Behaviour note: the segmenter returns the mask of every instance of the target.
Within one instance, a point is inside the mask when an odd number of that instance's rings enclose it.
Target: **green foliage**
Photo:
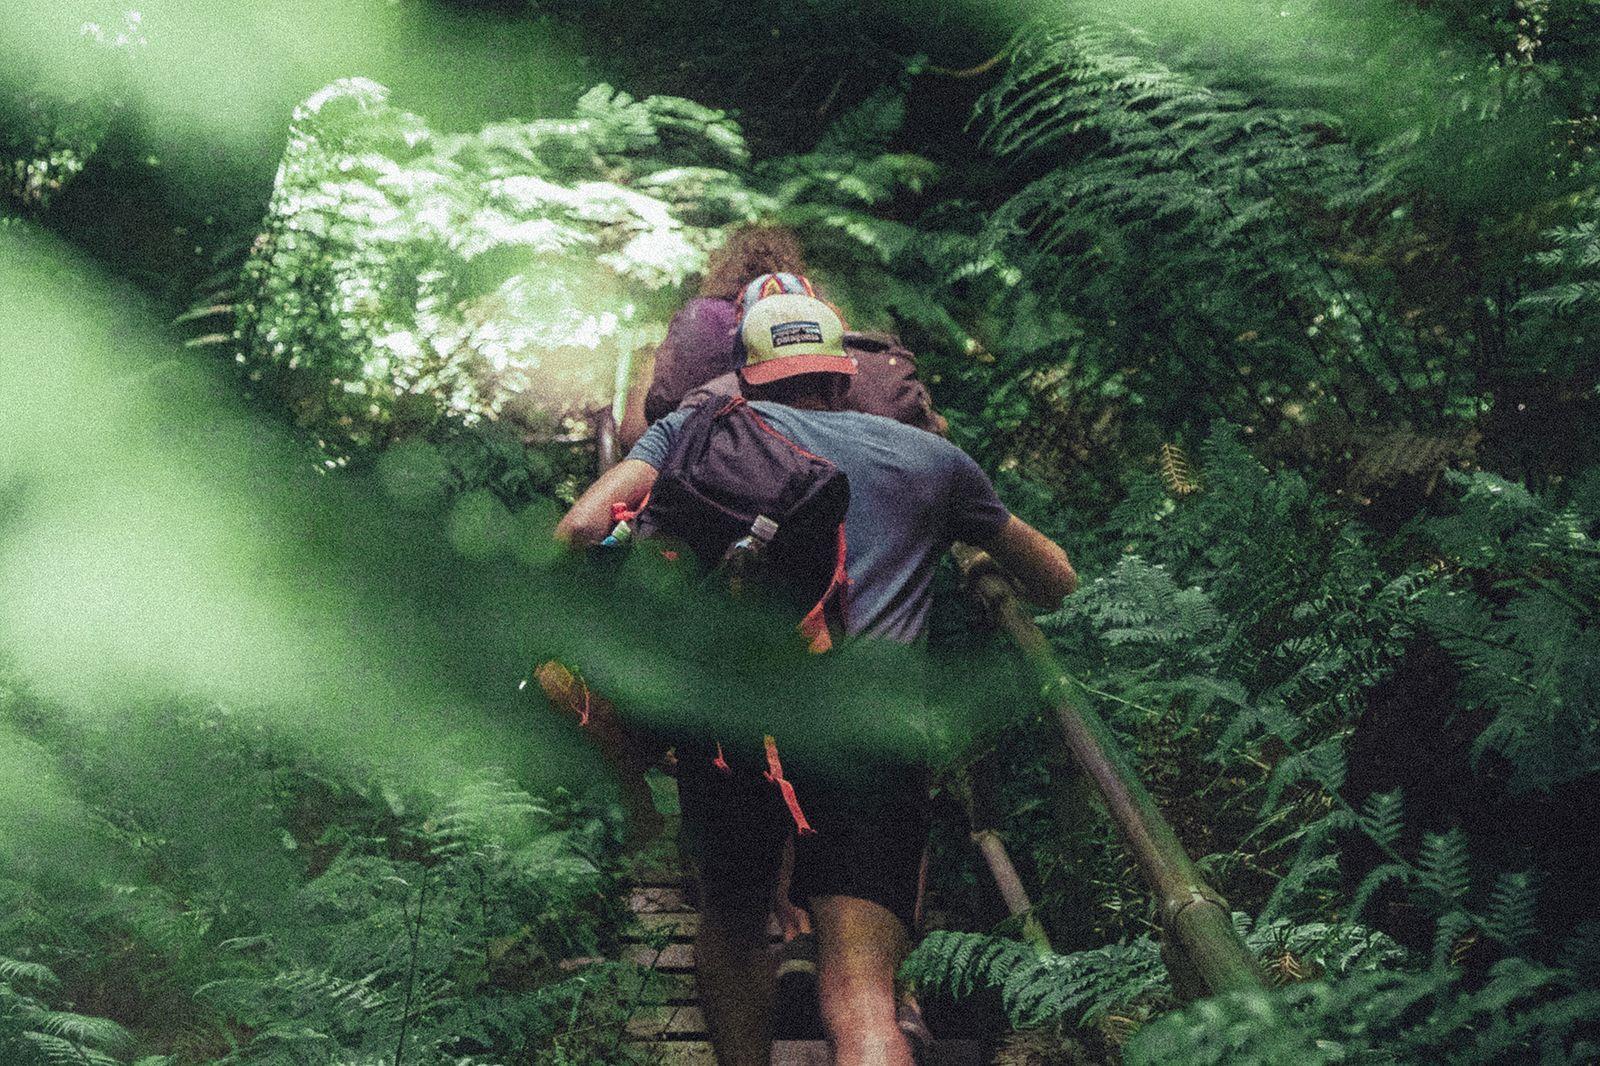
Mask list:
[[[125,105],[126,87],[121,83],[128,63],[137,62],[138,52],[148,44],[140,13],[124,10],[118,24],[108,29],[95,22],[82,23],[78,45],[86,68],[94,68],[91,76],[76,78],[70,89],[40,77],[22,97],[0,96],[0,203],[0,207],[35,215],[44,213],[61,190],[83,171],[103,143],[118,111]]]
[[[1466,708],[1488,710],[1491,718],[1474,743],[1474,755],[1480,760],[1492,753],[1503,759],[1513,790],[1548,789],[1600,771],[1600,741],[1595,724],[1600,715],[1600,678],[1594,673],[1600,642],[1592,621],[1600,601],[1600,551],[1578,511],[1553,507],[1521,486],[1489,473],[1450,478],[1462,491],[1456,511],[1427,521],[1423,535],[1455,575],[1421,602],[1421,618],[1462,666],[1461,700]]]
[[[1129,1064],[1180,1063],[1327,1063],[1357,1061],[1400,1063],[1500,1063],[1504,1062],[1577,1063],[1591,1060],[1600,1048],[1586,1030],[1600,1001],[1593,990],[1573,990],[1567,974],[1518,959],[1508,959],[1497,965],[1482,988],[1464,989],[1459,973],[1433,970],[1419,974],[1369,971],[1334,982],[1313,982],[1267,993],[1238,994],[1204,1002],[1162,1018],[1139,1032],[1125,1052]]]
[[[1600,222],[1581,221],[1569,227],[1559,227],[1545,233],[1550,245],[1548,250],[1535,254],[1534,261],[1547,269],[1557,278],[1567,274],[1568,280],[1559,280],[1526,295],[1517,304],[1517,310],[1546,312],[1566,320],[1593,315],[1600,300],[1600,278],[1596,278],[1596,267],[1600,267]]]
[[[49,968],[40,963],[0,957],[0,1052],[7,1062],[23,1066],[70,1064],[77,1066],[111,1066],[121,1060],[117,1056],[131,1044],[130,1033],[110,1019],[50,1008],[43,997],[59,988],[60,981]]]
[[[1023,240],[1060,258],[1057,287],[1085,317],[1123,324],[1098,338],[1106,345],[1150,354],[1144,361],[1158,377],[1143,387],[1152,400],[1203,393],[1217,410],[1251,418],[1271,417],[1287,405],[1312,412],[1339,390],[1338,375],[1364,372],[1377,387],[1370,397],[1384,409],[1407,401],[1406,374],[1423,374],[1422,356],[1357,287],[1305,222],[1307,202],[1353,199],[1353,211],[1387,191],[1370,185],[1350,148],[1329,134],[1326,115],[1275,107],[1161,63],[1141,36],[1102,27],[1047,27],[1023,37],[1010,72],[982,104],[990,147],[1001,156],[1055,164],[996,212],[990,227],[996,241]]]
[[[8,920],[0,924],[0,966],[0,1052],[7,1062],[125,1063],[134,1049],[171,1051],[179,1061],[256,1064],[362,1060],[613,1063],[621,1031],[644,986],[638,968],[620,963],[570,962],[614,955],[620,911],[614,830],[563,793],[537,800],[506,775],[488,771],[437,791],[356,769],[336,753],[323,756],[204,708],[172,716],[166,736],[137,735],[163,750],[165,771],[155,789],[103,761],[114,752],[103,736],[65,729],[51,708],[14,696],[4,708],[10,720],[44,728],[52,745],[72,737],[81,761],[69,781],[103,829],[99,853],[69,892],[52,894],[27,878],[2,884]],[[73,993],[119,1004],[122,1025],[60,1006]],[[219,812],[194,822],[184,810],[202,797]]]
[[[1021,1029],[1060,1023],[1079,1028],[1095,1025],[1113,1010],[1131,1011],[1137,1004],[1170,1005],[1169,977],[1158,946],[1150,936],[1066,955],[1041,952],[1020,942],[978,933],[935,932],[926,937],[906,960],[900,976],[919,987],[964,997],[982,990],[998,991],[1010,1024]],[[1313,923],[1298,926],[1283,921],[1252,928],[1245,915],[1236,915],[1249,947],[1269,963],[1292,959],[1299,969],[1345,977],[1403,962],[1405,954],[1390,938],[1362,926]]]
[[[920,987],[966,996],[980,989],[998,989],[1010,1023],[1020,1029],[1066,1019],[1087,1023],[1113,1007],[1124,1006],[1164,988],[1167,977],[1156,947],[1148,938],[1068,955],[1041,953],[1021,943],[978,933],[934,932],[924,939],[904,963],[900,976]]]
[[[406,511],[457,500],[445,536],[468,555],[511,551],[530,526],[506,506],[574,491],[589,474],[587,414],[612,403],[634,353],[657,339],[728,222],[771,214],[798,227],[818,276],[855,324],[904,332],[959,442],[984,462],[1015,509],[1067,544],[1086,584],[1044,627],[1203,867],[1247,920],[1247,938],[1283,989],[1173,1010],[1144,889],[1086,789],[1049,743],[1031,693],[981,685],[1005,666],[951,670],[990,719],[961,762],[993,764],[1004,831],[1061,955],[978,933],[937,932],[906,963],[925,988],[994,992],[1014,1026],[1104,1036],[1132,1062],[1592,1060],[1600,923],[1551,910],[1562,841],[1515,840],[1375,774],[1359,753],[1384,686],[1437,648],[1438,728],[1411,753],[1423,786],[1571,803],[1600,776],[1596,420],[1595,12],[1576,0],[1309,8],[1135,0],[1112,13],[1069,4],[1019,33],[988,81],[953,77],[916,51],[962,15],[833,4],[755,16],[714,4],[702,23],[669,18],[671,5],[540,4],[613,48],[626,21],[664,68],[589,90],[557,119],[497,122],[454,133],[398,107],[375,81],[349,77],[299,106],[265,220],[234,287],[194,316],[234,315],[232,330],[194,341],[236,355],[248,388],[301,425],[324,470],[370,461],[389,499]],[[428,789],[358,766],[353,745],[311,750],[283,736],[254,736],[223,708],[174,709],[155,758],[31,704],[7,719],[50,826],[92,874],[64,892],[43,868],[7,867],[0,889],[0,1059],[104,1062],[158,1049],[179,1061],[617,1061],[619,1027],[643,986],[623,965],[562,966],[615,947],[613,831],[595,814],[492,770]],[[97,150],[128,101],[107,81],[2,118],[8,205],[36,217]],[[688,705],[719,686],[642,634],[596,628],[562,639],[627,645],[603,664],[618,685]],[[978,875],[955,846],[937,855],[933,872],[968,889]],[[982,926],[977,904],[940,898],[953,925]],[[1466,753],[1460,782],[1435,769],[1454,747]],[[1396,910],[1415,917],[1421,934],[1390,940]]]
[[[1509,33],[1483,31],[1479,13],[1442,15],[1398,3],[1332,11],[1179,4],[1128,4],[1114,13],[1072,4],[1018,33],[1006,72],[981,100],[977,117],[987,147],[1013,171],[982,227],[986,245],[1027,268],[1030,291],[1002,301],[1004,332],[1025,337],[1047,313],[1070,324],[1044,330],[1052,344],[1030,343],[1028,409],[1036,428],[1010,447],[1063,434],[1147,450],[1223,415],[1257,433],[1305,441],[1340,433],[1345,460],[1382,447],[1363,427],[1435,428],[1446,435],[1514,392],[1545,396],[1557,382],[1583,390],[1595,382],[1581,330],[1593,275],[1593,69],[1558,57],[1594,27],[1569,5],[1528,16]],[[1002,359],[1015,340],[991,326],[985,338]]]
[[[739,131],[721,114],[681,99],[640,99],[599,85],[578,100],[572,120],[493,124],[472,135],[436,135],[421,119],[389,104],[387,89],[363,79],[347,79],[318,92],[297,110],[264,231],[244,271],[238,305],[239,360],[253,381],[271,381],[334,457],[403,440],[450,418],[464,425],[504,418],[530,432],[589,406],[609,405],[620,359],[662,335],[664,307],[650,303],[651,293],[679,283],[702,266],[716,226],[755,215],[765,203],[728,170],[747,159]]]

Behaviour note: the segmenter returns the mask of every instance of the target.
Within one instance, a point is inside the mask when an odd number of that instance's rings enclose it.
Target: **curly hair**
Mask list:
[[[747,283],[762,274],[783,272],[804,275],[807,269],[798,237],[786,227],[768,223],[746,223],[731,228],[722,247],[710,255],[706,273],[700,288],[700,295],[732,301],[738,298]]]

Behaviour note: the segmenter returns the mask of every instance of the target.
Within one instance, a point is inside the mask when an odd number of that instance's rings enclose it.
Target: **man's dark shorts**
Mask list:
[[[811,773],[785,760],[785,774],[792,782],[806,818],[817,833],[798,837],[790,898],[805,908],[813,896],[840,895],[868,900],[889,909],[911,930],[917,901],[921,861],[929,830],[928,771],[921,763],[877,762],[830,775]],[[678,784],[688,858],[699,871],[703,900],[729,909],[765,911],[782,861],[784,845],[796,827],[778,789],[756,769],[741,767],[728,774],[711,765],[712,752],[695,747],[679,751]]]

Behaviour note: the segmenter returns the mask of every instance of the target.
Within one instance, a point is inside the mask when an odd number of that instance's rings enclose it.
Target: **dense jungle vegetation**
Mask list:
[[[0,1062],[11,1063],[609,1063],[629,1060],[620,1035],[643,986],[618,954],[624,825],[595,762],[520,682],[540,655],[577,660],[600,689],[666,718],[758,697],[763,679],[669,656],[670,587],[609,600],[552,560],[550,525],[594,473],[594,427],[694,286],[726,225],[775,217],[802,235],[817,279],[855,325],[901,334],[959,443],[989,470],[1007,503],[1070,550],[1085,586],[1043,624],[1081,696],[1105,717],[1269,971],[1272,991],[1180,1005],[1169,988],[1145,887],[1006,650],[947,581],[931,650],[942,776],[927,935],[904,971],[922,990],[977,1002],[1010,1030],[1001,1063],[1590,1062],[1600,1058],[1600,923],[1589,901],[1600,833],[1600,8],[1588,0],[1150,0],[927,5],[819,0],[775,7],[634,0],[246,0],[226,6],[22,0],[0,25]],[[968,843],[955,779],[987,782],[982,800],[1017,859],[1053,952],[1018,940]]]

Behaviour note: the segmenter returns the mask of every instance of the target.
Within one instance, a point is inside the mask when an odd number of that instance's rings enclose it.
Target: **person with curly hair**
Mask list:
[[[625,449],[637,442],[648,426],[680,407],[693,392],[709,385],[718,392],[735,390],[733,373],[745,364],[745,351],[739,332],[745,306],[759,296],[782,292],[818,295],[806,279],[808,269],[799,238],[787,227],[765,222],[732,226],[723,245],[711,255],[699,292],[674,316],[664,341],[655,351],[652,367],[644,367],[630,393],[619,435]],[[845,409],[886,416],[927,431],[944,434],[945,422],[934,410],[927,389],[917,379],[913,356],[892,335],[851,331],[845,335],[846,350],[857,361],[858,371],[843,402]],[[769,278],[753,297],[747,294],[755,282]]]

